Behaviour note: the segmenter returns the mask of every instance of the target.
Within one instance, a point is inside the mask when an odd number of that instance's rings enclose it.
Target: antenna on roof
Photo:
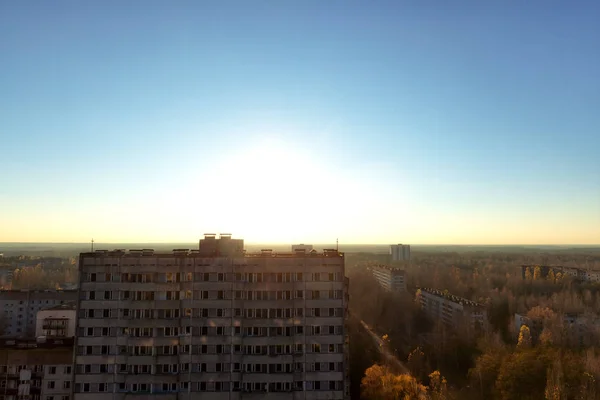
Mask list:
[[[336,238],[336,251],[339,251],[339,240],[340,239]]]
[[[95,251],[94,250],[94,240],[92,237],[91,242],[91,252]]]

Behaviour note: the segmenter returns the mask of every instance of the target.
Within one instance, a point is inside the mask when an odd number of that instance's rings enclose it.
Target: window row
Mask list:
[[[79,309],[79,318],[94,319],[122,318],[123,319],[163,319],[186,318],[228,318],[235,317],[251,319],[286,319],[298,317],[344,317],[344,309],[339,307],[330,307],[326,308],[213,308],[194,308],[172,309],[118,309],[114,308],[110,309]]]
[[[282,337],[289,337],[297,335],[342,335],[343,329],[341,325],[319,325],[307,326],[307,330],[303,325],[297,325],[295,326],[275,327],[269,326],[257,327],[225,326],[198,326],[168,327],[138,327],[134,328],[114,327],[79,328],[78,332],[80,337],[113,337],[117,336],[140,337],[171,337],[188,335],[197,336],[231,336]]]
[[[80,296],[81,300],[112,300],[135,301],[172,300],[229,300],[233,299],[238,300],[263,300],[261,301],[304,299],[313,300],[321,299],[330,300],[343,298],[343,290],[248,290],[208,290],[156,291],[136,291],[122,290],[120,291],[81,291]]]
[[[83,277],[83,282],[119,282],[142,283],[169,283],[192,282],[238,282],[242,283],[265,282],[279,283],[294,282],[326,282],[343,281],[343,274],[340,272],[320,272],[308,273],[300,272],[260,273],[206,272],[168,272],[164,273],[150,272],[143,273],[86,273]]]
[[[71,381],[63,381],[61,386],[61,381],[57,381],[49,380],[51,381],[47,381],[47,388],[50,389],[57,389],[62,387],[62,389],[70,389],[71,387]]]
[[[216,373],[221,372],[273,373],[284,373],[305,372],[305,364],[301,362],[291,363],[235,363],[192,363],[170,364],[158,364],[153,366],[145,364],[141,365],[121,364],[77,364],[76,369],[78,374],[128,373],[129,374],[171,374],[191,372],[195,373],[200,372]],[[343,362],[315,362],[306,364],[306,371],[311,372],[344,372]],[[70,382],[63,382],[69,384],[65,389],[70,388]]]
[[[41,364],[35,365],[0,365],[0,374],[18,374],[22,370],[30,370],[35,373],[40,373],[44,372],[44,367],[48,368],[47,369],[47,374],[52,375],[62,372],[64,374],[71,374],[71,366],[69,365],[49,366],[45,366]]]
[[[279,392],[311,390],[337,391],[344,390],[344,385],[343,381],[316,381],[272,382],[206,381],[198,382],[162,383],[121,383],[117,384],[107,383],[79,383],[75,385],[75,393],[101,392],[112,392],[115,384],[117,392],[152,393],[175,392],[181,391],[204,392],[225,392],[234,391],[257,392]]]
[[[215,345],[175,345],[153,346],[110,346],[106,345],[86,346],[77,346],[77,355],[119,355],[142,356],[177,355],[191,354],[193,355],[200,354],[231,354],[235,354],[258,355],[279,355],[304,354],[304,344],[296,344],[252,345],[243,345],[239,344],[233,345],[223,345],[219,344]],[[343,344],[330,344],[312,343],[306,345],[306,353],[343,353]]]

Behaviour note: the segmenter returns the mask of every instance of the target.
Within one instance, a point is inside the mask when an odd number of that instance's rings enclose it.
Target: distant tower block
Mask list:
[[[398,245],[391,245],[390,248],[390,252],[392,261],[410,261],[410,245],[396,244]]]

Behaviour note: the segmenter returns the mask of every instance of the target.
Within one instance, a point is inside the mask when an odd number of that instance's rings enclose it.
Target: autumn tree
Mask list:
[[[533,280],[540,280],[541,278],[541,267],[539,266],[535,266],[534,269],[533,276]]]
[[[555,281],[555,274],[553,270],[554,269],[550,269],[547,276],[547,280],[554,284]]]
[[[429,375],[429,379],[430,383],[429,385],[430,391],[430,396],[432,400],[446,400],[448,397],[448,392],[447,383],[446,379],[442,376],[440,372],[436,370]]]
[[[499,370],[495,386],[500,399],[505,400],[521,399],[524,400],[536,400],[542,398],[545,388],[546,382],[547,356],[538,349],[526,348],[511,354],[503,360],[502,364]]]
[[[407,366],[412,376],[416,377],[416,379],[422,382],[427,375],[428,370],[427,361],[424,353],[420,347],[416,347],[409,355],[407,361]]]
[[[532,340],[530,330],[528,326],[526,325],[522,325],[520,329],[519,334],[517,346],[521,348],[527,348],[531,347],[532,343]]]
[[[525,270],[525,279],[529,281],[533,279],[533,275],[531,269],[531,267],[527,267]]]
[[[553,364],[548,370],[545,391],[545,400],[563,400],[566,398],[564,384],[564,378],[561,361],[557,359]]]
[[[417,382],[415,378],[407,374],[397,375],[390,372],[389,369],[380,365],[373,365],[365,371],[365,375],[361,382],[361,398],[369,400],[385,400],[394,399],[427,400],[427,388]]]

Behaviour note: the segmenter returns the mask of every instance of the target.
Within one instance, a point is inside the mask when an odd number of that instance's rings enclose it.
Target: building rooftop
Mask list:
[[[57,305],[47,308],[45,308],[39,311],[59,310],[76,310],[76,304],[73,302],[70,302],[66,303]]]
[[[472,301],[465,298],[448,293],[437,289],[427,288],[418,288],[423,292],[424,292],[443,298],[452,302],[467,306],[483,308],[485,307],[483,304]]]
[[[180,249],[175,249],[171,252],[155,252],[149,249],[140,250],[134,249],[128,251],[124,249],[116,249],[111,251],[107,250],[97,250],[93,252],[84,252],[79,255],[82,257],[103,257],[107,256],[116,257],[167,257],[180,256],[204,258],[211,258],[214,256],[208,256],[199,254],[198,250]],[[244,250],[240,257],[250,258],[263,257],[284,257],[288,258],[293,257],[343,257],[344,253],[334,249],[325,249],[321,252],[314,250],[309,252],[298,250],[291,252],[275,252],[270,249],[263,249],[262,251],[249,253]]]
[[[387,265],[378,264],[378,265],[371,266],[371,268],[384,269],[395,272],[399,271],[404,272],[405,272],[405,269],[396,267],[392,267]]]

